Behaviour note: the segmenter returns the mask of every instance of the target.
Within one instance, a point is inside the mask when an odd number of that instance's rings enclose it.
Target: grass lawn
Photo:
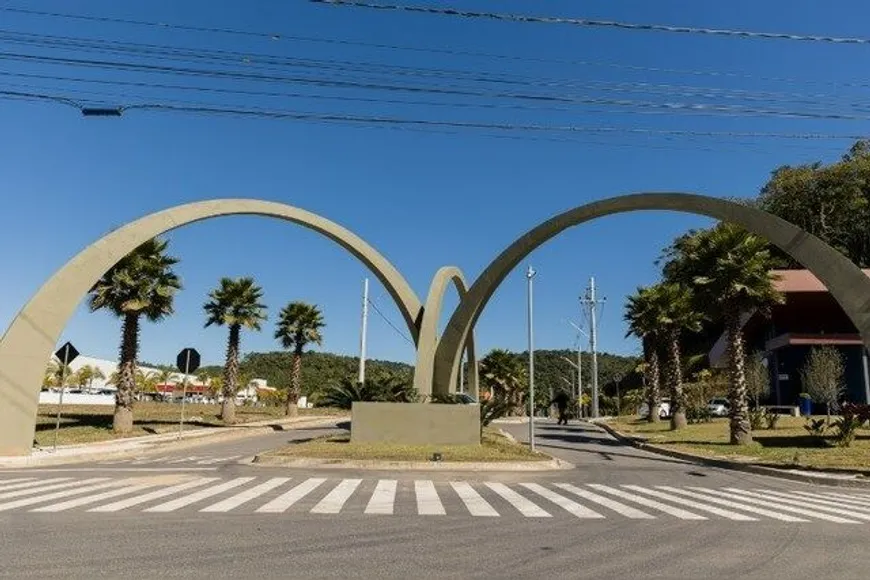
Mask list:
[[[865,471],[870,475],[870,429],[859,429],[856,438],[849,448],[835,447],[831,438],[825,443],[817,441],[804,429],[805,419],[782,416],[775,430],[759,430],[753,432],[754,443],[747,446],[733,446],[729,444],[729,426],[727,418],[714,419],[711,423],[692,424],[680,431],[670,431],[668,420],[653,424],[634,417],[622,417],[609,423],[620,432],[645,437],[649,443],[706,456],[777,466],[786,466],[798,468],[821,468]]]
[[[540,453],[532,453],[527,446],[517,443],[502,435],[497,430],[485,429],[481,445],[403,445],[350,443],[350,434],[319,438],[291,445],[268,453],[272,455],[301,458],[402,461],[429,461],[434,452],[440,452],[444,462],[487,462],[551,460],[550,456]]]
[[[58,441],[58,445],[95,442],[119,438],[111,429],[114,407],[107,405],[69,405],[63,407]],[[181,410],[181,404],[151,402],[137,402],[134,408],[134,428],[129,437],[139,436],[177,431]],[[188,404],[185,408],[185,429],[223,425],[219,418],[220,405]],[[41,447],[53,445],[57,405],[40,405],[37,418],[35,439]],[[242,423],[283,418],[283,407],[249,407],[241,406],[236,408],[236,421]],[[299,409],[300,416],[313,415],[339,415],[347,412],[338,409],[316,408],[312,409]]]

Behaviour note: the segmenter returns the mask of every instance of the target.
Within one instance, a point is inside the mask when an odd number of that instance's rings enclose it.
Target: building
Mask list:
[[[858,331],[822,283],[809,270],[776,270],[771,273],[779,277],[774,286],[785,295],[785,303],[773,307],[769,319],[756,312],[743,313],[742,322],[747,352],[763,351],[767,367],[770,371],[771,387],[770,403],[778,405],[797,405],[802,388],[800,372],[812,347],[826,345],[836,347],[844,356],[846,390],[844,400],[860,403],[870,403],[870,372],[868,368],[868,355]],[[726,337],[723,333],[709,352],[711,367],[727,367]],[[865,273],[870,277],[870,268]]]

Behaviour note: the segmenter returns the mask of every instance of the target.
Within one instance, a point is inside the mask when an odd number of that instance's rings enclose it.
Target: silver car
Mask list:
[[[707,409],[710,414],[717,417],[724,417],[728,415],[730,410],[730,402],[725,398],[712,398],[707,405]]]

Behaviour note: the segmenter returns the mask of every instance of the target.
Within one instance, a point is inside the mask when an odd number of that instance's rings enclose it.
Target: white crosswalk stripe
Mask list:
[[[600,484],[589,484],[589,487],[608,494],[625,499],[643,506],[653,508],[683,520],[704,520],[709,519],[704,516],[675,507],[644,497],[629,493],[619,489]]]
[[[655,516],[632,507],[620,503],[590,491],[582,489],[570,484],[562,483],[556,483],[555,486],[590,501],[612,510],[630,519],[655,519]]]
[[[743,503],[748,503],[758,505],[769,508],[798,514],[837,523],[845,523],[855,524],[860,522],[822,513],[817,511],[788,506],[780,503],[775,503],[770,500],[764,500],[752,497],[742,493],[736,493],[732,490],[712,490],[703,488],[691,487],[689,489],[700,491],[717,496],[723,496],[734,499],[739,499]]]
[[[419,515],[446,515],[446,512],[435,487],[433,481],[418,481],[414,481],[417,500],[417,510]]]
[[[254,477],[240,477],[193,493],[183,497],[149,508],[143,511],[150,512],[171,512],[186,506],[219,494],[249,482],[255,479]]]
[[[339,513],[344,505],[357,488],[362,483],[362,479],[344,479],[317,504],[312,508],[311,513],[326,514],[335,514]]]
[[[359,513],[407,517],[426,516],[527,518],[580,517],[591,522],[616,518],[647,520],[670,517],[709,524],[724,520],[739,522],[775,521],[789,523],[870,524],[870,507],[851,493],[818,491],[806,488],[793,491],[785,489],[653,485],[541,482],[434,481],[430,480],[312,478],[302,479],[256,475],[245,477],[196,477],[183,474],[184,468],[177,475],[153,477],[28,477],[0,479],[0,511],[20,510],[27,513],[83,512],[97,514],[137,510],[142,514],[184,511],[188,517],[206,517],[211,513],[280,514],[296,515],[306,512],[328,516]]]
[[[205,512],[227,512],[248,502],[255,499],[265,493],[289,481],[291,478],[283,477],[277,477],[237,494],[199,510]]]
[[[324,478],[309,478],[292,489],[257,509],[257,513],[282,513],[314,490],[327,480]]]
[[[472,516],[493,517],[498,517],[499,513],[467,482],[451,482],[451,486],[460,498]]]
[[[818,494],[818,495],[831,497],[848,501],[862,505],[870,505],[870,497],[864,497],[851,494],[835,493],[831,492],[827,492]]]
[[[551,514],[532,502],[511,489],[507,485],[500,483],[485,483],[489,488],[517,509],[523,515],[527,517],[551,517]]]
[[[365,514],[382,514],[391,515],[394,511],[394,505],[398,482],[395,480],[380,480],[377,485],[369,501],[365,510]]]
[[[205,459],[197,461],[196,460],[196,464],[203,465],[208,465],[217,464],[217,463],[234,461],[240,459],[243,455],[232,455],[234,456]]]

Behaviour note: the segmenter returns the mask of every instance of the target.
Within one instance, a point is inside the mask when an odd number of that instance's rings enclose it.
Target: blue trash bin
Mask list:
[[[812,399],[805,397],[800,397],[800,412],[802,416],[810,416],[812,413]]]

